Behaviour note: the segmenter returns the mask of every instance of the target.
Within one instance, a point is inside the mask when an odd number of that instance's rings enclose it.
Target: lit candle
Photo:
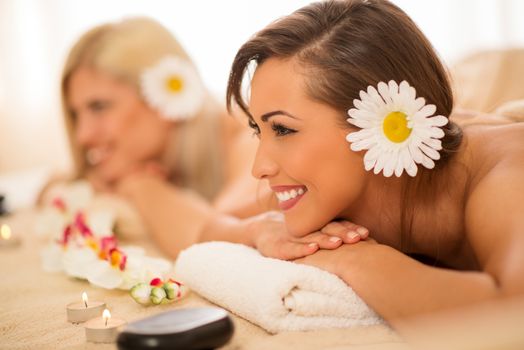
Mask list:
[[[108,308],[103,311],[102,317],[97,317],[86,322],[84,326],[85,328],[86,340],[91,342],[100,343],[110,343],[115,342],[120,328],[127,323],[123,319],[112,318]]]
[[[20,244],[20,241],[18,237],[14,236],[13,235],[10,228],[7,224],[2,224],[0,228],[0,246],[3,247],[12,247],[16,246]]]
[[[82,292],[82,302],[78,302],[70,303],[67,307],[67,317],[69,322],[76,323],[81,323],[101,315],[106,306],[105,303],[97,301],[89,301],[86,292]]]

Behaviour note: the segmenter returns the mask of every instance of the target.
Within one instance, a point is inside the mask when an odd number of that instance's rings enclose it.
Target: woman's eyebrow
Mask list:
[[[272,116],[279,115],[285,115],[294,119],[298,119],[298,118],[285,111],[279,110],[275,111],[274,111],[266,113],[261,116],[261,120],[264,122],[267,122]]]

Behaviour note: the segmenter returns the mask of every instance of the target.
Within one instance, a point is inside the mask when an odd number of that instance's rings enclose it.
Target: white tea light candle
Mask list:
[[[105,303],[97,301],[89,301],[86,292],[82,292],[82,302],[70,303],[67,307],[67,318],[69,322],[76,323],[80,323],[94,318],[101,315],[106,306]]]
[[[6,224],[2,224],[0,228],[0,247],[14,247],[19,245],[20,241],[19,237],[13,235],[13,234],[10,227]]]
[[[103,311],[102,317],[97,317],[86,322],[84,326],[85,328],[86,340],[90,342],[101,343],[110,343],[115,342],[120,328],[126,324],[124,320],[116,318],[112,318],[108,308]]]

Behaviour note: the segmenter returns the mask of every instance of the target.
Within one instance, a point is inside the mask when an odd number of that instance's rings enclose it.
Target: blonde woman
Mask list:
[[[218,104],[204,86],[193,62],[171,33],[158,23],[148,18],[133,18],[99,26],[84,34],[73,47],[67,58],[62,77],[62,96],[65,120],[75,161],[77,176],[88,178],[96,190],[115,192],[124,196],[137,208],[159,244],[168,254],[175,256],[181,248],[197,241],[204,225],[219,212],[241,217],[255,214],[268,207],[262,190],[249,175],[250,162],[255,145],[250,133]],[[222,220],[230,221],[234,218],[225,216]]]

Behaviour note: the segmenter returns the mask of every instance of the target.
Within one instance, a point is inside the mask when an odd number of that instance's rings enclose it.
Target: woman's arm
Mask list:
[[[336,274],[355,290],[355,292],[383,317],[393,323],[395,319],[489,299],[497,295],[498,291],[495,280],[488,273],[476,272],[462,272],[433,267],[425,265],[388,246],[375,243],[370,240],[366,240],[353,245],[345,245],[333,251],[327,251],[323,250],[297,261],[306,264],[313,265]]]
[[[345,281],[371,306],[386,319],[392,321],[398,318],[495,299],[518,294],[524,295],[524,194],[524,182],[521,175],[524,171],[513,166],[511,169],[498,169],[487,176],[473,191],[468,199],[465,216],[468,236],[483,271],[477,272],[448,270],[425,265],[388,246],[377,244],[368,240],[352,245],[345,245],[335,251],[320,251],[299,261],[317,266],[337,274]]]
[[[168,255],[174,258],[178,255],[179,251],[198,241],[201,232],[205,224],[213,216],[213,210],[207,201],[192,191],[176,187],[162,178],[144,173],[136,173],[127,177],[120,182],[117,191],[133,204],[148,227],[151,235],[161,249]]]

